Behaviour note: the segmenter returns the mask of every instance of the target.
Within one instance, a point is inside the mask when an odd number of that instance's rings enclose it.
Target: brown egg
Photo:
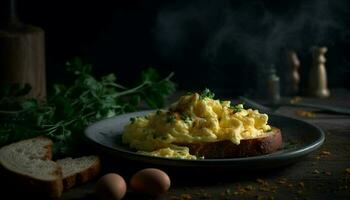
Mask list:
[[[166,173],[161,170],[153,168],[148,168],[139,171],[135,174],[132,177],[130,181],[130,185],[132,189],[138,192],[139,192],[151,195],[159,195],[166,192],[170,187],[171,182],[169,177]]]
[[[100,178],[97,183],[95,187],[95,192],[97,197],[102,200],[119,200],[123,198],[126,192],[127,187],[126,184],[125,180],[120,175],[113,173],[109,173]]]

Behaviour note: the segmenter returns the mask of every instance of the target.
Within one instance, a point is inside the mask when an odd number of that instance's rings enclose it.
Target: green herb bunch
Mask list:
[[[164,79],[160,79],[158,73],[152,68],[142,72],[141,77],[141,83],[134,88],[128,88],[117,83],[115,74],[110,74],[103,77],[99,80],[92,75],[92,66],[88,64],[84,64],[78,57],[71,62],[67,63],[68,68],[68,72],[75,76],[75,81],[70,85],[57,84],[53,86],[53,93],[48,96],[44,102],[40,102],[35,99],[23,99],[19,101],[20,97],[28,93],[31,88],[27,85],[23,86],[17,85],[5,86],[1,88],[0,109],[0,146],[19,140],[42,135],[52,138],[54,142],[55,155],[64,155],[75,154],[79,149],[84,129],[90,124],[98,120],[137,110],[144,101],[151,108],[159,108],[164,106],[165,98],[175,90],[175,85],[170,79],[173,75],[172,73]]]

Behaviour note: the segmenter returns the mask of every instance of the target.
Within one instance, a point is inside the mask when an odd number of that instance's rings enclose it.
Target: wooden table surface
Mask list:
[[[246,172],[214,169],[206,170],[192,170],[161,168],[169,173],[172,181],[171,189],[164,195],[157,197],[150,197],[139,195],[129,190],[124,199],[169,199],[173,200],[218,199],[329,199],[350,199],[350,116],[320,113],[316,113],[314,117],[308,118],[300,116],[296,113],[302,108],[280,107],[277,111],[287,116],[292,116],[312,123],[318,126],[326,132],[326,139],[324,145],[319,149],[296,163],[289,166],[268,171]],[[140,169],[155,166],[139,163],[133,163],[123,160],[113,160],[107,157],[103,157],[103,163],[104,169],[102,175],[109,172],[120,173],[127,181],[133,173]],[[81,186],[76,187],[64,193],[61,199],[95,199],[93,192],[93,188],[96,182],[96,180]],[[332,97],[328,99],[303,99],[306,101],[317,102],[350,107],[350,92],[344,91],[334,92]]]

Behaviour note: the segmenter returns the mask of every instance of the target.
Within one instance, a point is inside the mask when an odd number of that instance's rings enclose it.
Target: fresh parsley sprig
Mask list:
[[[54,140],[55,143],[54,148],[56,155],[62,155],[78,153],[84,129],[91,123],[101,119],[115,116],[120,114],[137,110],[143,101],[151,108],[159,108],[164,106],[165,98],[175,90],[175,84],[170,80],[174,73],[161,80],[156,70],[151,68],[141,73],[142,81],[138,86],[130,88],[118,84],[115,74],[109,74],[98,79],[92,75],[92,66],[88,64],[84,64],[78,57],[71,62],[67,62],[68,72],[75,76],[75,80],[71,85],[55,84],[53,87],[53,91],[43,103],[33,99],[18,98],[28,93],[30,89],[28,85],[22,86],[16,85],[11,87],[7,86],[0,89],[0,146],[19,140],[42,135],[48,136]]]

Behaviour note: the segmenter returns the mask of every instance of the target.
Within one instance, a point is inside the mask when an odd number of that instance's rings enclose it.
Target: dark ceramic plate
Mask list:
[[[269,117],[269,124],[270,124],[281,129],[283,139],[284,147],[282,150],[266,155],[239,158],[217,159],[189,160],[162,158],[143,155],[129,149],[128,146],[123,144],[121,140],[121,135],[124,127],[129,121],[130,117],[141,116],[153,111],[140,111],[142,112],[137,112],[120,115],[113,118],[103,120],[90,125],[85,131],[85,135],[88,142],[99,151],[108,155],[129,160],[159,165],[183,167],[223,167],[251,169],[262,168],[268,168],[282,166],[294,162],[319,148],[323,143],[325,139],[324,131],[309,123],[296,119],[283,116],[270,114]]]

